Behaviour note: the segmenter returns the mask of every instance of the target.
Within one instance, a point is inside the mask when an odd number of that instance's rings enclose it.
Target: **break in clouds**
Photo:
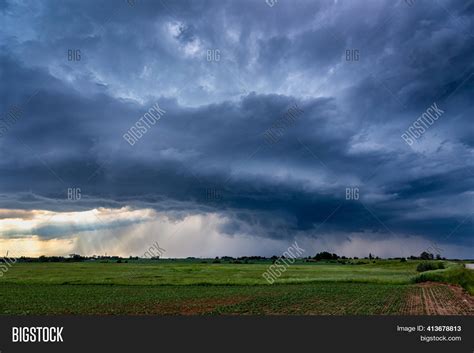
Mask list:
[[[447,257],[469,257],[474,253],[472,220],[474,187],[472,100],[474,89],[474,3],[458,1],[279,1],[270,6],[263,1],[90,1],[60,4],[52,1],[8,1],[0,3],[0,16],[4,27],[0,37],[1,110],[0,139],[0,248],[22,255],[63,254],[67,253],[140,255],[157,239],[168,257],[182,256],[265,255],[280,254],[295,240],[306,249],[305,257],[326,249],[348,256],[365,256],[370,252],[380,256],[406,256],[430,249]]]

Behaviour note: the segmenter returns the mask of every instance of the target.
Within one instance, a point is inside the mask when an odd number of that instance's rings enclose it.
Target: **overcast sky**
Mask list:
[[[0,1],[0,70],[0,97],[0,255],[7,250],[20,255],[97,254],[142,255],[156,240],[166,251],[165,256],[279,255],[296,240],[306,250],[305,257],[326,250],[349,256],[408,256],[426,250],[448,257],[472,257],[473,253],[474,139],[473,121],[474,65],[474,1],[289,1],[173,1],[109,1]],[[153,107],[160,108],[159,120],[145,128],[146,134],[130,143],[129,130]],[[401,138],[425,111],[433,117],[419,137]],[[68,189],[75,189],[79,198],[71,199]]]

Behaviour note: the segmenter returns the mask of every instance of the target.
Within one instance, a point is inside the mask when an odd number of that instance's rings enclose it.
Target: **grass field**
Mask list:
[[[235,264],[226,263],[216,264],[185,260],[169,261],[156,261],[120,263],[79,262],[75,263],[16,263],[0,280],[0,313],[5,314],[216,314],[403,314],[474,314],[472,297],[459,288],[451,285],[416,282],[433,281],[461,284],[467,289],[472,289],[474,271],[465,269],[460,264],[448,263],[447,269],[416,273],[417,260],[404,262],[383,260],[361,264],[315,263],[298,262],[292,266],[271,286],[261,276],[271,263]]]

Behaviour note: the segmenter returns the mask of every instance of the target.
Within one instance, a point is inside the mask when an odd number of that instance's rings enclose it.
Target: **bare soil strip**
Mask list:
[[[427,282],[416,285],[408,296],[404,314],[413,315],[474,315],[474,298],[467,293],[459,286],[432,282]]]

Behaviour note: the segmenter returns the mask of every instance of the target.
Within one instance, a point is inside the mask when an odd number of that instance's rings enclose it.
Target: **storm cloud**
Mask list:
[[[416,253],[433,244],[444,244],[450,257],[473,254],[474,139],[472,126],[474,82],[474,4],[460,1],[280,1],[271,7],[263,1],[87,1],[66,3],[6,1],[0,10],[4,30],[0,36],[1,114],[0,127],[0,219],[28,220],[33,216],[27,211],[84,212],[102,207],[111,210],[146,210],[148,216],[85,224],[43,224],[29,230],[13,228],[0,233],[4,239],[30,235],[45,239],[79,237],[80,251],[94,253],[94,235],[89,232],[119,231],[128,246],[145,238],[136,231],[164,233],[166,227],[158,224],[200,218],[200,226],[192,227],[166,255],[195,256],[185,243],[211,233],[222,243],[199,250],[199,256],[272,254],[297,237],[314,250],[336,250],[355,256],[371,243],[382,256]],[[401,136],[434,102],[444,113],[409,146]],[[132,146],[122,137],[156,104],[166,112]],[[81,199],[67,199],[70,188],[81,190]],[[301,113],[288,119],[288,109],[296,105]],[[270,143],[264,136],[270,129],[279,137]],[[396,244],[415,244],[403,252]]]

